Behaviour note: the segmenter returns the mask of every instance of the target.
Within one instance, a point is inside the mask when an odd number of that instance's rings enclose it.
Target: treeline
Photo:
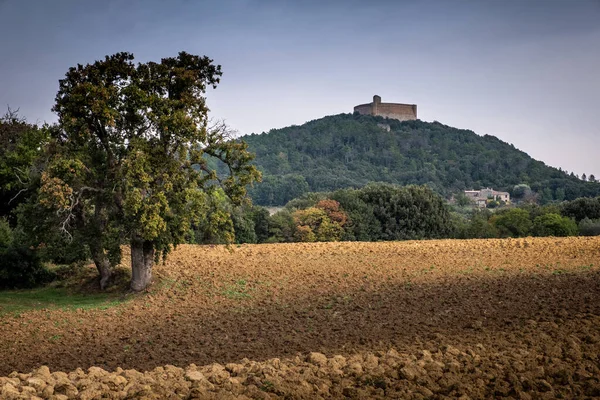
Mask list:
[[[446,238],[496,238],[538,236],[553,236],[600,235],[600,198],[581,198],[556,204],[540,205],[525,202],[516,207],[506,207],[498,209],[478,209],[470,206],[450,205],[440,196],[426,186],[411,185],[404,187],[383,183],[369,184],[361,189],[344,189],[331,192],[308,193],[287,203],[281,210],[270,216],[266,208],[258,206],[246,206],[228,209],[232,219],[229,233],[236,243],[263,243],[331,241],[377,241]],[[192,236],[195,243],[226,243],[226,237],[216,238],[195,232]]]
[[[498,209],[476,209],[472,207],[449,204],[429,187],[412,185],[404,187],[383,183],[374,183],[360,189],[344,189],[331,192],[309,193],[291,201],[272,216],[266,208],[248,203],[235,207],[221,190],[212,192],[205,214],[194,222],[185,236],[185,243],[201,244],[360,241],[383,241],[451,238],[496,238],[538,236],[600,235],[600,198],[583,198],[550,205],[523,203],[517,207],[506,207]],[[0,288],[29,287],[52,280],[52,273],[44,267],[43,260],[58,264],[74,263],[90,259],[89,251],[59,235],[33,250],[24,245],[30,236],[26,231],[34,228],[21,223],[11,229],[6,219],[0,219]],[[21,217],[19,221],[32,221]]]
[[[453,211],[454,229],[454,238],[498,238],[536,236],[593,236],[600,235],[600,197],[595,198],[581,198],[554,204],[540,205],[533,203],[523,203],[516,207],[509,207],[496,210],[484,209],[470,209],[467,213],[463,211]]]
[[[230,231],[222,230],[220,238],[207,235],[202,225],[190,235],[195,243],[226,243],[228,235],[232,234],[236,243],[312,242],[319,241],[374,241],[443,238],[451,235],[452,220],[450,210],[441,197],[426,186],[417,186],[413,185],[404,187],[384,183],[368,185],[360,190],[348,189],[339,190],[331,193],[309,193],[291,201],[281,210],[271,216],[266,208],[258,206],[245,206],[228,209],[232,221]]]
[[[555,201],[573,200],[580,197],[594,197],[600,195],[600,184],[593,175],[581,177],[547,165],[491,135],[480,136],[471,131],[453,128],[437,122],[409,121],[402,122],[373,116],[342,114],[318,119],[301,125],[272,130],[267,133],[247,135],[242,138],[249,146],[249,151],[256,154],[255,164],[263,174],[263,182],[255,185],[249,192],[256,205],[281,205],[308,192],[325,192],[348,188],[360,188],[371,182],[383,182],[401,185],[427,185],[446,198],[464,190],[489,187],[509,193],[516,184],[527,184],[536,195],[539,202],[543,204]]]

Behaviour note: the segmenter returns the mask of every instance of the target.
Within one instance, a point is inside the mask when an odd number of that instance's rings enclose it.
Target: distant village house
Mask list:
[[[476,203],[478,207],[485,208],[488,202],[494,200],[498,201],[502,201],[506,203],[510,203],[510,195],[508,192],[504,192],[496,191],[490,188],[486,188],[479,190],[465,190],[464,192],[465,196],[475,203]]]

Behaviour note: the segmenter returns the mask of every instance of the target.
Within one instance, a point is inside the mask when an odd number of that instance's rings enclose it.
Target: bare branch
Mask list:
[[[26,185],[21,179],[17,173],[14,173],[15,176],[22,185]],[[16,168],[17,170],[19,169],[17,168]]]
[[[70,221],[75,219],[74,209],[79,205],[84,192],[87,191],[97,192],[101,192],[104,190],[86,186],[82,186],[79,191],[76,198],[75,198],[73,194],[70,195],[70,202],[71,206],[69,208],[62,210],[57,210],[57,215],[59,216],[66,212],[66,216],[60,226],[59,231],[65,234],[69,237],[69,242],[72,241],[72,236],[68,230],[70,226]]]
[[[20,194],[28,190],[26,187],[25,189],[21,189],[15,196],[8,201],[8,204],[12,204],[10,203],[17,198]]]

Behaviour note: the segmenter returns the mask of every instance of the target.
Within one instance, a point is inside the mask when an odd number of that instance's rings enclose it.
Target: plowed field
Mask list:
[[[399,397],[430,398],[457,397],[576,398],[600,396],[600,238],[530,238],[499,240],[449,240],[372,243],[332,243],[223,246],[180,246],[165,263],[155,267],[155,283],[148,292],[119,306],[103,310],[41,310],[0,318],[0,376],[16,371],[29,372],[44,365],[56,372],[99,367],[112,372],[119,368],[146,371],[165,365],[175,365],[139,375],[119,369],[112,375],[125,377],[121,384],[102,383],[106,394],[112,390],[115,398],[153,396],[178,398],[235,395],[295,397]],[[70,380],[74,390],[65,395],[84,398],[78,380],[100,382],[106,371],[91,368],[89,377],[82,371],[59,377]],[[0,386],[12,385],[19,394],[34,375],[11,374],[13,381],[0,377]],[[44,388],[33,390],[41,397]],[[189,366],[215,364],[209,367]]]

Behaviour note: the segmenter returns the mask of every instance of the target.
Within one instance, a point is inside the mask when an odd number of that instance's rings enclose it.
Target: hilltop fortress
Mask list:
[[[401,121],[412,120],[417,120],[417,105],[413,104],[385,103],[381,103],[381,96],[375,95],[372,103],[358,105],[354,107],[354,112],[358,112],[359,114],[368,115],[380,116],[392,119],[396,119]]]

